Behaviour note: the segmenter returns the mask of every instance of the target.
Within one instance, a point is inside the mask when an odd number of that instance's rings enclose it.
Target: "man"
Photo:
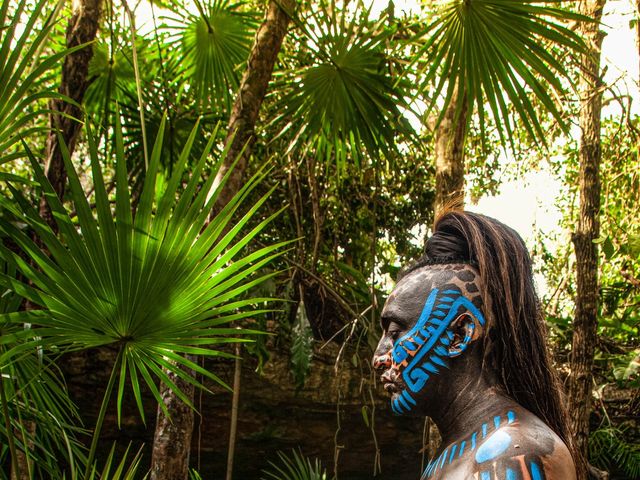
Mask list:
[[[391,396],[392,411],[402,415],[430,416],[438,426],[442,437],[442,446],[423,472],[421,479],[534,480],[574,480],[582,477],[582,460],[573,450],[559,386],[546,347],[546,329],[533,283],[530,257],[522,240],[514,230],[491,218],[467,212],[448,212],[439,218],[421,259],[405,268],[384,307],[381,319],[383,333],[374,356],[374,367],[383,370],[381,381]]]

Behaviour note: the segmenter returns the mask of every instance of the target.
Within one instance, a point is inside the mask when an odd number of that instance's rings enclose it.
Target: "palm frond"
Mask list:
[[[5,287],[0,287],[0,313],[5,315],[5,320],[0,322],[0,379],[6,400],[12,428],[8,432],[4,422],[0,422],[0,433],[1,443],[7,443],[9,435],[13,437],[19,451],[27,452],[36,461],[34,465],[39,474],[54,478],[60,475],[60,459],[69,461],[73,458],[83,458],[83,448],[77,438],[82,431],[76,426],[81,422],[77,409],[68,396],[58,367],[44,352],[45,345],[28,323],[24,324],[6,320],[11,316],[16,320],[35,320],[39,313],[19,311],[22,301],[21,297]],[[16,266],[0,260],[0,271],[3,277],[15,278],[17,273]],[[8,248],[0,245],[4,251]],[[3,244],[8,240],[3,238]]]
[[[591,433],[589,439],[589,459],[596,466],[610,470],[614,467],[624,472],[629,478],[634,479],[640,478],[640,449],[637,444],[630,443],[624,439],[625,435],[624,431],[618,428],[610,427],[598,429]]]
[[[390,72],[386,49],[394,31],[386,26],[386,16],[377,21],[370,20],[369,12],[360,1],[357,15],[345,8],[336,14],[325,2],[320,2],[307,19],[297,22],[311,45],[313,59],[311,63],[281,74],[278,95],[283,93],[282,112],[274,118],[272,124],[283,124],[279,134],[291,138],[290,149],[313,148],[314,154],[321,158],[333,159],[340,168],[350,159],[358,165],[363,147],[368,154],[376,158],[382,153],[388,154],[395,149],[396,135],[403,134],[410,138],[413,131],[399,109],[408,107],[402,88],[405,84],[398,85]]]
[[[559,99],[573,80],[562,56],[584,53],[587,49],[579,34],[570,28],[569,22],[591,20],[556,5],[560,1],[538,0],[443,0],[437,4],[433,20],[420,34],[422,46],[413,60],[424,64],[420,72],[424,77],[423,90],[430,98],[428,112],[438,105],[441,120],[450,103],[466,97],[468,112],[478,112],[481,129],[487,114],[494,118],[503,143],[507,143],[505,136],[511,137],[515,125],[512,119],[512,109],[520,119],[528,135],[536,141],[546,145],[546,135],[534,100],[566,130],[567,126]]]
[[[162,149],[164,122],[160,127],[137,207],[133,213],[126,169],[122,129],[116,116],[115,160],[116,176],[115,211],[111,207],[92,131],[87,131],[96,207],[92,210],[65,148],[63,154],[69,177],[70,195],[77,213],[77,225],[55,194],[36,158],[30,157],[33,170],[56,220],[61,236],[57,237],[38,215],[37,209],[17,189],[11,189],[15,203],[3,201],[3,206],[14,211],[36,234],[51,256],[44,255],[36,243],[6,220],[0,220],[0,228],[13,239],[34,264],[34,268],[12,251],[0,250],[0,256],[13,263],[31,284],[0,277],[8,288],[42,307],[43,311],[33,322],[42,337],[59,348],[82,349],[113,344],[120,350],[115,368],[120,377],[117,390],[118,418],[126,383],[130,384],[137,402],[141,408],[141,382],[147,385],[162,408],[166,409],[157,388],[157,379],[170,386],[181,399],[190,402],[165,373],[167,369],[194,385],[204,388],[200,382],[179,367],[184,366],[213,381],[224,384],[215,374],[188,360],[184,355],[230,356],[212,346],[231,341],[248,341],[239,337],[250,331],[226,328],[225,324],[240,317],[250,317],[265,312],[264,308],[248,310],[252,303],[264,305],[264,299],[243,303],[244,308],[224,311],[224,307],[253,286],[274,274],[261,274],[261,269],[287,242],[251,252],[251,243],[275,215],[264,220],[248,232],[245,228],[271,193],[265,195],[236,220],[248,195],[267,173],[262,168],[217,216],[207,224],[209,214],[222,185],[213,190],[212,185],[222,157],[210,166],[207,159],[214,140],[207,146],[186,185],[182,188],[187,159],[199,130],[194,128],[164,189],[156,189]],[[17,321],[0,314],[0,320]]]
[[[320,461],[316,458],[314,462],[309,458],[305,457],[293,449],[291,457],[282,452],[278,452],[279,464],[269,462],[271,468],[262,472],[266,475],[266,479],[279,480],[327,480],[327,475],[326,470],[321,465]]]
[[[229,112],[238,87],[241,69],[248,57],[257,25],[257,18],[254,12],[244,9],[245,2],[232,3],[227,0],[211,0],[205,5],[195,1],[199,14],[195,15],[179,7],[175,9],[176,18],[170,19],[175,26],[171,29],[182,44],[182,50],[180,61],[184,66],[183,73],[189,78],[200,111],[223,110]]]
[[[25,136],[46,130],[47,127],[32,126],[35,120],[48,113],[48,109],[42,106],[42,100],[56,98],[70,100],[42,82],[44,75],[62,61],[66,55],[78,49],[87,47],[83,45],[61,51],[39,58],[44,45],[48,42],[50,33],[54,26],[59,9],[55,6],[51,11],[47,11],[48,1],[39,0],[29,7],[29,17],[23,18],[24,11],[29,2],[21,0],[14,4],[9,0],[2,0],[0,7],[0,24],[6,28],[0,29],[0,154],[9,153],[14,145],[20,141],[20,135]],[[15,155],[3,155],[0,164],[17,157]],[[37,28],[41,20],[42,26]]]

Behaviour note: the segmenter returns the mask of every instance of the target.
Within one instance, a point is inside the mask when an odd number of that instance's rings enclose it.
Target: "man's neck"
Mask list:
[[[515,402],[505,395],[496,387],[491,385],[480,375],[474,380],[469,382],[456,392],[454,396],[445,402],[441,402],[440,406],[433,411],[432,417],[438,428],[442,437],[442,443],[443,447],[473,432],[489,419],[499,415],[506,414],[508,409],[516,406]]]

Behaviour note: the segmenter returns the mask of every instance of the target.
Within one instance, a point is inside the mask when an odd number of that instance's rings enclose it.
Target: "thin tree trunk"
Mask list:
[[[236,357],[235,362],[234,374],[233,391],[229,440],[229,446],[227,460],[226,480],[232,480],[233,476],[233,467],[237,429],[237,422],[239,406],[240,387],[242,362],[241,353],[241,345],[236,343],[235,353]]]
[[[637,52],[639,56],[638,71],[639,76],[637,85],[640,85],[640,0],[636,0],[636,10],[635,14],[636,20],[635,26],[636,28],[636,44]],[[637,152],[636,156],[638,161],[640,161],[640,135],[638,135],[636,140],[637,146]],[[640,127],[640,122],[635,124]]]
[[[596,342],[598,301],[598,253],[597,246],[593,241],[599,237],[600,183],[599,171],[601,156],[601,146],[600,135],[601,128],[602,82],[600,75],[600,59],[603,36],[599,23],[602,16],[605,0],[586,0],[581,3],[581,13],[596,20],[598,22],[584,22],[581,27],[584,37],[589,47],[589,54],[582,57],[581,64],[582,68],[579,87],[581,106],[579,121],[581,132],[579,155],[579,165],[580,213],[576,232],[572,235],[576,254],[577,290],[571,357],[570,361],[571,373],[569,380],[569,406],[570,420],[578,447],[586,458],[587,453],[592,390],[592,368]]]
[[[170,420],[166,417],[160,408],[158,408],[156,426],[155,430],[150,475],[150,480],[179,480],[188,478],[191,442],[194,425],[194,414],[192,409],[181,400],[165,385],[161,383],[161,393],[164,404],[171,415]],[[186,382],[175,375],[167,372],[172,380],[184,393],[190,399],[194,399],[194,386]],[[196,356],[186,355],[192,361],[197,361]],[[188,374],[193,375],[193,370]]]
[[[295,11],[296,0],[269,1],[266,18],[258,30],[243,78],[230,117],[226,142],[232,142],[225,161],[217,175],[214,185],[218,185],[234,161],[238,158],[238,162],[219,198],[217,208],[225,206],[241,187],[255,137],[254,130],[262,103],[264,99],[280,49],[288,28],[290,15]]]
[[[466,98],[462,95],[454,94],[455,101],[452,101],[436,131],[435,142],[436,186],[436,195],[434,205],[434,211],[436,215],[449,205],[453,203],[462,207],[464,196],[464,185],[465,163],[464,151],[466,136],[466,121],[467,117]],[[459,102],[463,103],[462,107],[458,108]]]
[[[265,19],[258,30],[230,117],[226,142],[232,142],[226,159],[214,182],[214,187],[218,185],[237,157],[244,151],[217,201],[214,211],[219,211],[235,194],[242,186],[252,146],[255,140],[254,129],[283,40],[286,35],[290,17],[296,6],[296,0],[283,0],[279,2],[270,0]],[[171,404],[170,411],[171,419],[166,418],[162,411],[158,411],[152,458],[151,480],[186,480],[191,437],[193,432],[193,412],[169,391],[164,398]],[[193,389],[183,391],[193,399]]]
[[[55,191],[61,199],[64,194],[66,174],[57,133],[61,134],[70,152],[73,153],[78,136],[82,126],[80,122],[84,114],[80,107],[54,98],[50,103],[51,112],[50,119],[51,130],[47,138],[45,160],[45,172]],[[91,42],[95,40],[99,25],[102,10],[103,0],[82,0],[73,2],[73,10],[66,32],[66,46],[70,48]],[[62,68],[62,74],[59,92],[72,99],[80,105],[90,81],[88,77],[89,63],[93,55],[93,46],[89,45],[66,56]],[[49,208],[43,197],[40,202],[40,214],[52,228],[56,228]]]

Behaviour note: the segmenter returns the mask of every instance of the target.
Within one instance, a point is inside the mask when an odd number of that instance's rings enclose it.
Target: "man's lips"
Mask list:
[[[399,392],[400,389],[399,389],[398,385],[393,382],[386,379],[382,379],[383,387],[387,392],[393,394]]]

